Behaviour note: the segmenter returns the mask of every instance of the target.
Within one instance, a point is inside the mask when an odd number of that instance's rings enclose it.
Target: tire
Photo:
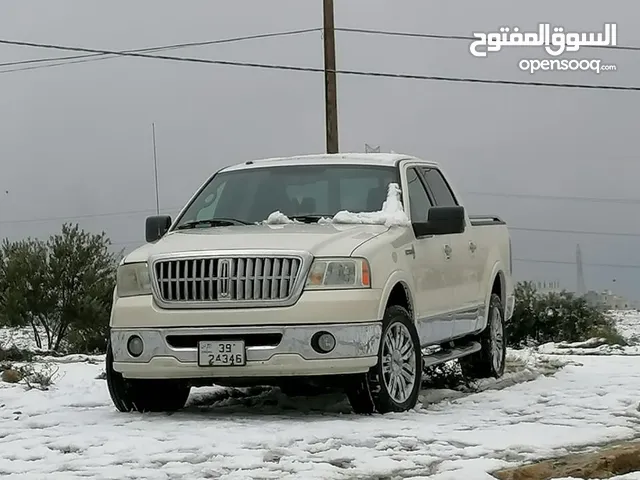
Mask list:
[[[492,294],[490,300],[487,326],[478,338],[482,347],[480,351],[460,359],[460,365],[463,373],[467,378],[474,379],[491,378],[489,377],[499,378],[504,374],[506,359],[506,334],[504,326],[504,309],[502,305],[500,297],[496,294]]]
[[[121,412],[173,412],[183,408],[188,398],[190,391],[190,387],[184,383],[176,380],[142,380],[126,379],[118,372],[113,369],[113,353],[109,342],[107,346],[106,363],[106,375],[109,394],[116,409]]]
[[[415,325],[406,309],[399,306],[391,306],[386,309],[382,324],[382,333],[378,355],[378,362],[368,373],[355,376],[346,389],[347,396],[355,413],[362,414],[397,412],[403,412],[414,408],[417,402],[421,387],[423,364],[419,338]],[[400,335],[401,348],[395,348],[393,339],[396,335]],[[398,390],[396,379],[403,383],[404,390]],[[408,349],[402,355],[403,347]]]

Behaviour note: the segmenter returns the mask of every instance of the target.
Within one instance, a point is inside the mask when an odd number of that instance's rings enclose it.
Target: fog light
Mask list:
[[[127,345],[128,351],[131,356],[135,357],[139,357],[143,352],[144,346],[142,339],[136,335],[134,335],[129,338]]]
[[[330,333],[326,332],[318,332],[313,336],[312,341],[312,346],[317,352],[322,353],[329,353],[335,348],[336,344],[336,340],[334,336]]]

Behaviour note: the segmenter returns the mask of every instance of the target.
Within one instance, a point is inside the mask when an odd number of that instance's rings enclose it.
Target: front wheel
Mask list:
[[[419,338],[415,325],[406,309],[399,306],[390,306],[385,312],[382,324],[382,333],[377,364],[366,374],[357,375],[352,383],[347,387],[346,392],[354,412],[366,414],[377,412],[382,413],[407,411],[415,407],[420,392],[422,377],[422,358]]]
[[[113,369],[113,354],[110,343],[107,345],[106,364],[106,376],[109,393],[115,407],[121,412],[135,411],[140,412],[171,412],[179,410],[184,407],[190,392],[190,387],[184,383],[176,380],[148,380],[126,379],[118,372]]]

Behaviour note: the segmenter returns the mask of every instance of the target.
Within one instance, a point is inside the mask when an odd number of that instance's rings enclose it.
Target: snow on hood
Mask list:
[[[344,210],[337,213],[331,218],[323,218],[319,220],[318,224],[325,224],[329,223],[338,224],[354,224],[383,225],[387,227],[396,226],[406,226],[411,224],[403,208],[401,200],[401,191],[397,183],[390,183],[388,187],[387,197],[382,206],[381,211],[371,212],[361,212],[355,213]],[[270,214],[264,223],[274,225],[298,223],[285,215],[279,211]]]

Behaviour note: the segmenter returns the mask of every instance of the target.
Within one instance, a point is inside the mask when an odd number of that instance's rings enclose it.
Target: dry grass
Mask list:
[[[606,479],[616,476],[626,474],[640,470],[640,442],[632,441],[601,449],[595,452],[569,455],[561,458],[553,459],[519,467],[494,472],[493,476],[500,480],[548,480],[567,477],[583,479]]]

